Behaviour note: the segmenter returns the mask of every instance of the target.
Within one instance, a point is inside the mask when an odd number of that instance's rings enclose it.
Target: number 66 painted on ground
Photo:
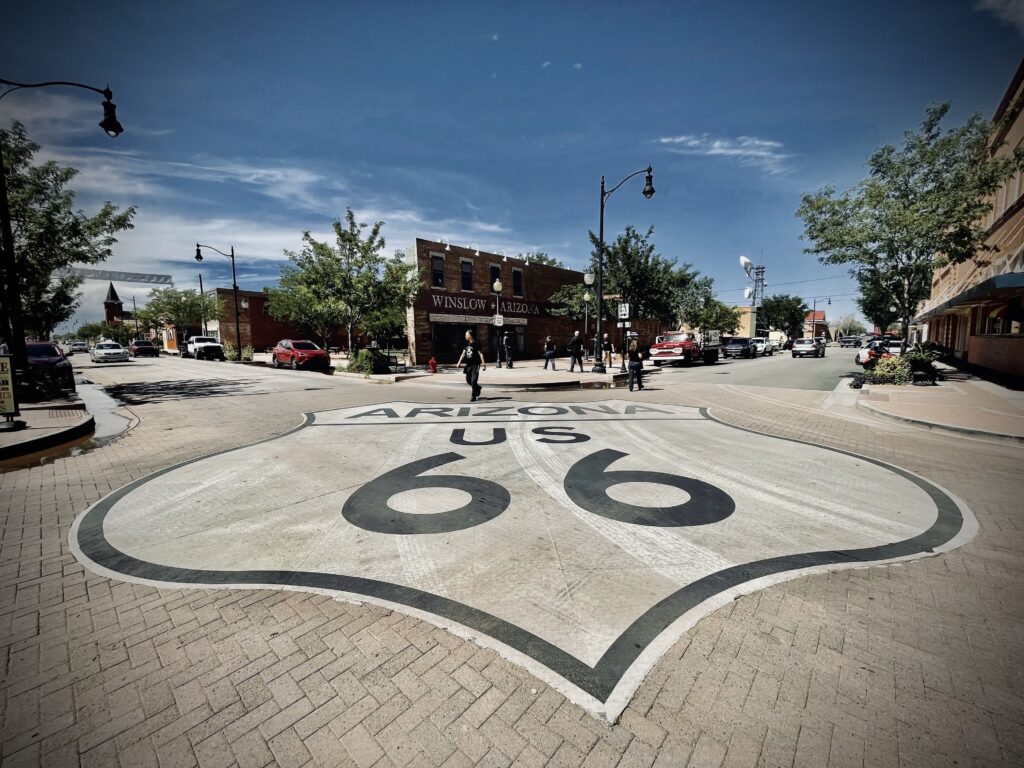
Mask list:
[[[426,471],[466,458],[459,453],[449,452],[414,461],[389,471],[367,483],[350,496],[343,506],[342,515],[352,524],[369,531],[388,534],[413,534],[446,533],[473,527],[495,518],[507,509],[511,501],[509,490],[490,480],[459,475],[423,475]],[[565,492],[576,505],[590,512],[612,520],[647,526],[670,527],[702,525],[718,522],[731,515],[735,509],[735,501],[719,488],[697,479],[660,472],[640,470],[616,471],[607,469],[613,462],[629,454],[605,448],[580,459],[569,470],[563,482]],[[456,509],[434,514],[415,514],[400,512],[388,506],[387,501],[397,493],[424,488],[448,488],[467,492],[472,498],[468,503]],[[606,493],[613,485],[642,482],[672,486],[687,492],[690,497],[686,502],[668,507],[642,507],[615,500]]]

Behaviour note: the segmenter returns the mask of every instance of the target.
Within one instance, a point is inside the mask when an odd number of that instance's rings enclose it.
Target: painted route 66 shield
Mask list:
[[[186,462],[123,487],[81,514],[71,532],[71,546],[87,566],[106,575],[158,584],[309,589],[385,604],[435,622],[516,660],[593,712],[616,718],[659,655],[700,617],[738,595],[811,570],[848,567],[919,556],[961,545],[974,531],[973,517],[942,489],[908,472],[865,457],[727,427],[696,408],[608,401],[600,403],[486,404],[441,407],[402,402],[316,413],[297,429],[276,439]]]

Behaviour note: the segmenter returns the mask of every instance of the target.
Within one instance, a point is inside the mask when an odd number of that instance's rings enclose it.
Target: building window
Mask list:
[[[490,275],[490,281],[489,285],[493,286],[494,282],[500,279],[500,265],[490,265],[489,273]],[[489,290],[493,290],[492,286]]]
[[[431,254],[430,258],[431,266],[431,287],[444,288],[444,259],[443,255],[439,255]]]
[[[464,291],[473,291],[473,266],[472,261],[464,259],[460,262],[461,288]]]
[[[513,285],[513,295],[517,297],[523,296],[523,277],[522,270],[518,269],[512,269]]]

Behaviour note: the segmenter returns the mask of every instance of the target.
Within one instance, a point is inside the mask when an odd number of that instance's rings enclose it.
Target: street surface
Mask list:
[[[73,357],[86,379],[106,385],[134,426],[107,446],[0,476],[5,523],[0,571],[6,596],[3,765],[476,765],[1018,765],[1024,762],[1021,573],[1021,446],[968,437],[954,438],[858,412],[836,383],[851,353],[823,359],[768,358],[662,372],[649,391],[490,392],[470,407],[466,391],[164,358],[101,367]]]
[[[666,384],[669,376],[674,384],[678,377],[688,383],[720,383],[779,388],[808,389],[827,391],[833,390],[841,378],[863,370],[854,361],[856,350],[829,346],[824,358],[793,358],[789,352],[777,352],[771,356],[748,359],[738,358],[720,359],[718,363],[708,366],[698,364],[686,367],[665,366],[661,370],[667,375],[660,380]]]

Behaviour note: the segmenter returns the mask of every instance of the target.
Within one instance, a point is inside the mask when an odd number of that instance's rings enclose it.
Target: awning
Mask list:
[[[912,320],[916,323],[925,322],[947,312],[960,305],[976,304],[988,300],[996,301],[1004,298],[1004,294],[1024,288],[1024,272],[1013,272],[990,278],[969,289],[964,291],[951,299],[917,316]]]

